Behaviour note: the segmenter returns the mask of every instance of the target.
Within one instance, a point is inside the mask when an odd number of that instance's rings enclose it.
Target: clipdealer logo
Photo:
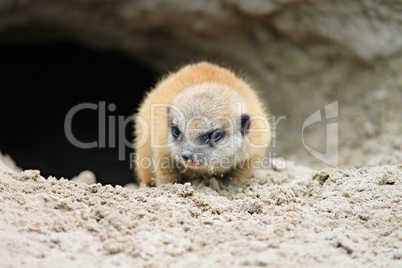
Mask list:
[[[302,142],[305,149],[312,155],[317,159],[329,165],[334,167],[338,166],[339,161],[338,148],[338,122],[333,122],[334,119],[338,118],[338,100],[325,106],[324,111],[318,110],[312,114],[304,121],[302,129]],[[326,127],[326,141],[325,152],[323,153],[320,152],[307,145],[304,138],[304,133],[306,128],[314,124],[323,120],[327,120]],[[323,111],[323,117],[321,114]]]
[[[131,116],[126,117],[122,115],[117,116],[115,115],[106,115],[107,112],[114,112],[116,109],[116,105],[112,103],[106,106],[105,101],[100,101],[99,104],[93,103],[81,103],[70,109],[65,118],[64,123],[64,129],[66,137],[71,144],[82,149],[105,148],[118,148],[118,160],[124,161],[126,158],[125,152],[126,148],[133,148],[132,142],[128,141],[125,135],[125,130],[128,124],[133,121],[133,117]],[[72,131],[72,122],[75,116],[78,116],[80,111],[87,110],[85,109],[93,110],[98,112],[98,137],[96,141],[86,142],[82,142],[75,137]],[[116,131],[116,123],[117,125],[117,134]],[[107,122],[109,126],[105,126]],[[106,138],[108,135],[108,141]]]
[[[121,162],[126,160],[126,152],[127,148],[134,149],[134,145],[132,141],[127,140],[126,133],[127,124],[134,123],[134,116],[127,116],[111,114],[116,110],[116,105],[112,103],[107,105],[105,101],[101,101],[97,103],[81,103],[76,105],[68,111],[64,121],[64,129],[66,137],[70,143],[76,147],[83,149],[102,148],[118,148],[118,158]],[[304,121],[301,132],[301,138],[304,148],[317,159],[329,165],[334,167],[338,165],[338,122],[334,122],[338,117],[338,100],[327,105],[322,109],[316,111],[312,114]],[[72,123],[75,116],[79,116],[79,113],[85,110],[92,110],[98,113],[98,136],[96,140],[88,142],[84,142],[77,139],[74,135],[72,129]],[[315,123],[320,122],[325,120],[327,122],[326,127],[326,137],[325,152],[320,152],[314,149],[306,143],[304,133],[307,128],[313,128]],[[285,120],[286,116],[273,117],[271,128],[271,133],[272,137],[270,146],[273,148],[277,147],[276,133],[278,124],[281,120]],[[137,124],[148,124],[144,119],[137,121]],[[147,135],[139,140],[143,142],[143,139],[150,138]],[[274,160],[276,154],[272,154]],[[285,162],[283,158],[280,158]]]

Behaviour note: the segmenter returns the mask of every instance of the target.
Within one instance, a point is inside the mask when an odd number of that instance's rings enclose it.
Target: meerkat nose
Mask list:
[[[191,153],[184,153],[181,155],[184,160],[187,161],[194,158],[194,155]]]

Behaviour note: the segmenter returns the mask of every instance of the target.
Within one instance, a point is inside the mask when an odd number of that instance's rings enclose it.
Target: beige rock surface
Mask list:
[[[72,40],[84,43],[96,49],[109,49],[122,51],[163,73],[182,64],[201,59],[209,59],[228,66],[250,77],[263,93],[270,105],[274,121],[283,116],[287,118],[278,122],[276,144],[271,148],[277,155],[304,164],[320,168],[327,167],[307,152],[301,138],[303,124],[309,115],[335,101],[339,101],[339,165],[343,167],[383,164],[396,164],[402,162],[402,114],[400,110],[402,103],[402,4],[398,1],[331,1],[290,0],[244,1],[239,0],[197,1],[175,0],[170,1],[146,0],[101,1],[95,0],[66,1],[43,0],[39,1],[0,0],[0,43],[31,41]],[[317,150],[325,152],[325,127],[312,126],[305,129],[306,142]],[[375,157],[380,150],[386,157]]]
[[[0,267],[238,267],[242,266],[301,267],[399,267],[402,255],[402,166],[393,165],[345,170],[331,168],[317,171],[301,166],[291,165],[284,171],[263,170],[246,185],[223,185],[212,179],[207,187],[202,181],[191,184],[136,189],[89,184],[50,177],[45,179],[35,169],[18,172],[7,170],[1,162],[0,186]]]

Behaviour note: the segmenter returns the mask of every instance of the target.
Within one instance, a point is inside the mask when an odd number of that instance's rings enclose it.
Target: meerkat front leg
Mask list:
[[[172,183],[170,184],[176,183],[180,181],[180,179],[174,165],[175,164],[174,160],[170,157],[166,157],[157,156],[156,159],[156,165],[155,178],[156,186],[163,184]]]
[[[248,164],[240,168],[235,169],[233,172],[233,176],[240,179],[243,178],[249,178],[253,176],[254,174],[254,168]]]

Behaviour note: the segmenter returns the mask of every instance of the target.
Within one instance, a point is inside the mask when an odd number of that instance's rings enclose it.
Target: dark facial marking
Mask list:
[[[223,138],[225,133],[221,130],[219,129],[217,130],[216,130],[211,133],[210,132],[209,138],[210,142],[215,143],[222,139]]]
[[[212,145],[216,143],[222,139],[224,137],[225,133],[223,130],[219,129],[212,131],[202,135],[199,138],[202,143]]]
[[[245,114],[244,113],[241,117],[241,133],[243,136],[247,135],[248,131],[249,130],[251,121],[249,115]]]
[[[175,140],[178,140],[180,138],[181,134],[181,132],[177,126],[172,125],[171,128],[172,134]]]

